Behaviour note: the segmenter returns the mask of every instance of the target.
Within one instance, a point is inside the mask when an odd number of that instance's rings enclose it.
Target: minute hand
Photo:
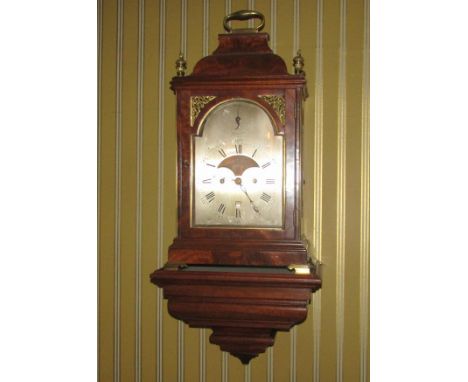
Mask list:
[[[242,185],[240,185],[241,190],[242,190],[249,200],[251,205],[253,209],[256,213],[260,213],[259,209],[258,208],[254,203],[253,201],[248,194],[244,186]]]

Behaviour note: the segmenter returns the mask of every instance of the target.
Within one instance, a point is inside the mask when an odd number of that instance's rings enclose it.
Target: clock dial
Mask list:
[[[275,134],[275,129],[271,118],[261,106],[249,100],[235,99],[220,104],[212,109],[201,123],[198,136],[194,137],[193,147],[192,200],[192,226],[248,228],[252,227],[279,228],[283,227],[284,207],[284,149],[283,136]]]

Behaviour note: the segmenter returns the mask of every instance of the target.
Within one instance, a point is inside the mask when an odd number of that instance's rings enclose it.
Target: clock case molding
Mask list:
[[[211,342],[240,359],[245,364],[272,345],[277,330],[286,331],[306,319],[311,294],[321,287],[321,281],[307,254],[307,241],[301,238],[301,152],[302,103],[307,93],[304,72],[290,75],[283,60],[268,47],[269,34],[246,30],[219,35],[219,45],[212,55],[203,58],[195,66],[192,75],[184,76],[182,69],[170,84],[177,97],[178,181],[178,233],[169,249],[167,265],[151,274],[151,282],[162,288],[171,315],[195,328],[212,328]],[[222,227],[191,227],[192,139],[205,115],[217,104],[235,98],[251,100],[266,109],[285,140],[285,166],[284,227],[280,229]]]

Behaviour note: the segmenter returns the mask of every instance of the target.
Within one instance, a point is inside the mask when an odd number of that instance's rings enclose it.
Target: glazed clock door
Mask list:
[[[271,116],[261,105],[251,100],[238,98],[215,105],[200,123],[197,134],[193,137],[192,196],[192,227],[241,228],[268,228],[275,229],[282,228],[284,224],[284,137],[278,134]]]

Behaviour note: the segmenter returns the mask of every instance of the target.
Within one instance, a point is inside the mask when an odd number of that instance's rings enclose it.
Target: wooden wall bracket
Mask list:
[[[210,342],[240,359],[243,364],[248,364],[250,360],[274,344],[274,339],[277,331],[287,331],[307,318],[307,306],[311,299],[311,294],[320,288],[322,282],[317,275],[313,273],[306,275],[293,273],[284,268],[262,268],[260,272],[252,268],[228,267],[189,266],[179,268],[175,267],[163,268],[151,273],[151,282],[162,288],[164,297],[168,302],[169,313],[175,318],[183,321],[193,328],[210,328],[214,331],[210,338]]]

